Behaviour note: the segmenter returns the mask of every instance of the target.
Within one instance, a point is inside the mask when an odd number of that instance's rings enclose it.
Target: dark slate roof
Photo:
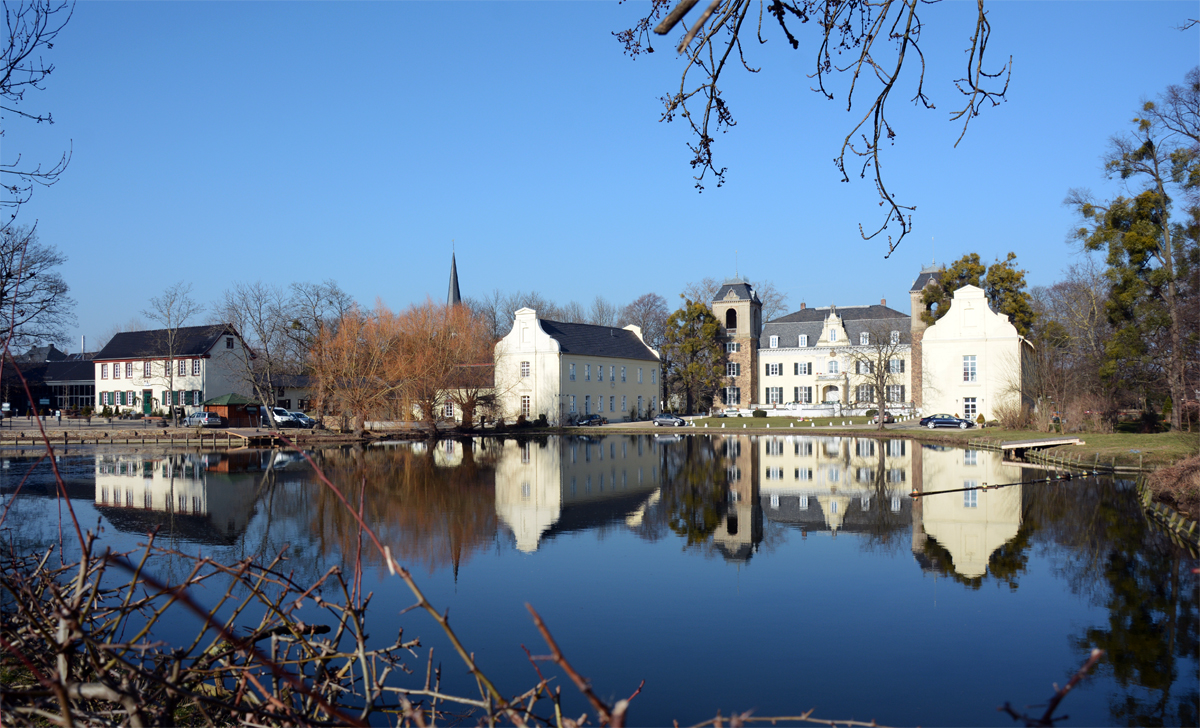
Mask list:
[[[868,305],[863,306],[836,307],[836,313],[842,318],[844,322],[868,319],[872,320],[898,318],[908,319],[908,315],[883,305]],[[806,308],[775,319],[768,323],[782,323],[823,322],[830,313],[830,306],[819,308]]]
[[[713,302],[724,301],[730,289],[735,292],[739,300],[752,300],[759,303],[758,297],[749,283],[743,281],[731,280],[727,280],[720,288],[713,298]]]
[[[848,338],[847,345],[857,345],[862,332],[899,330],[902,343],[910,343],[910,316],[882,305],[865,306],[837,307],[836,312],[840,317]],[[808,347],[815,347],[822,333],[823,324],[831,309],[826,307],[805,309],[774,320],[764,325],[759,344],[761,350],[770,349],[770,336],[779,336],[779,348],[798,348],[799,335],[808,335]]]
[[[52,344],[45,346],[32,348],[23,354],[16,357],[18,361],[38,362],[59,361],[66,359],[68,355],[58,349]]]
[[[461,304],[461,299],[458,277],[456,267],[456,262],[454,253],[452,251],[452,259],[450,279],[448,292],[447,305],[450,306]]]
[[[68,360],[66,361],[52,361],[47,363],[44,380],[47,384],[57,382],[80,381],[94,382],[95,376],[95,367],[91,360]]]
[[[167,329],[117,333],[96,356],[96,360],[155,358],[167,356],[165,337]],[[231,324],[214,324],[216,325],[182,327],[177,330],[177,341],[175,357],[194,357],[204,355],[217,344],[221,337],[228,335],[239,336]]]
[[[566,354],[659,361],[652,350],[635,334],[629,330],[615,327],[586,324],[558,322],[544,319],[538,319],[540,325],[545,332],[559,342],[562,353]]]
[[[923,269],[914,282],[910,290],[912,292],[923,290],[923,289],[931,279],[936,279],[945,270],[940,266],[936,266],[927,269]]]

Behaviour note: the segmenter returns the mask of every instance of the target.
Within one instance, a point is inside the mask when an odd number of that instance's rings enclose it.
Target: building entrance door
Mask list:
[[[142,390],[143,414],[147,416],[151,415],[153,410],[152,403],[153,405],[152,396],[153,392],[149,389]]]

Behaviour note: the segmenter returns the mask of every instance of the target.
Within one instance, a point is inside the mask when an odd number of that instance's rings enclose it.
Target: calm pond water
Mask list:
[[[534,604],[573,663],[604,698],[625,698],[646,680],[629,713],[634,725],[687,724],[751,708],[756,715],[794,715],[814,707],[818,716],[902,725],[1013,725],[997,708],[1007,700],[1019,707],[1041,703],[1081,665],[1094,646],[1108,651],[1098,672],[1068,696],[1058,714],[1071,716],[1063,725],[1196,725],[1200,718],[1197,562],[1144,520],[1129,484],[1101,478],[912,497],[910,493],[1039,480],[1044,471],[1005,462],[995,453],[862,438],[622,435],[454,442],[320,451],[314,456],[354,503],[362,493],[366,517],[452,623],[485,671],[510,695],[525,691],[538,680],[520,645],[539,655],[546,650],[523,605]],[[104,544],[131,549],[156,525],[163,543],[227,559],[272,555],[287,545],[291,570],[313,580],[334,564],[350,566],[357,542],[353,522],[296,455],[270,452],[172,454],[81,450],[62,456],[60,465],[81,521],[102,526]],[[400,612],[413,602],[406,588],[368,555],[367,584],[375,593],[371,614],[381,639],[393,638],[399,626],[435,650],[447,689],[471,696],[473,684],[427,615]],[[25,547],[43,547],[58,540],[58,513],[44,464],[37,466],[5,522],[5,538]],[[6,503],[35,460],[9,451],[0,471],[0,490]],[[159,577],[180,578],[184,566],[160,561]],[[565,682],[574,715],[586,708]]]

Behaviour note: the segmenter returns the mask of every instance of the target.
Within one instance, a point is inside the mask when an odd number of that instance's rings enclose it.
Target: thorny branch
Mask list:
[[[839,74],[849,74],[846,108],[850,112],[860,81],[873,76],[880,89],[865,111],[844,138],[834,162],[844,181],[849,181],[846,164],[861,161],[857,175],[864,179],[870,170],[885,214],[882,223],[870,233],[858,226],[863,240],[876,238],[894,222],[900,228],[894,242],[889,234],[887,258],[912,229],[911,213],[916,206],[901,204],[885,183],[881,144],[894,142],[897,133],[886,117],[887,103],[905,65],[908,50],[914,51],[917,65],[913,103],[928,109],[936,108],[924,91],[926,63],[920,44],[922,25],[917,10],[926,0],[757,0],[758,12],[757,42],[763,45],[762,22],[764,12],[775,20],[792,49],[800,48],[795,26],[813,22],[821,36],[810,77],[816,79],[816,91],[832,101],[835,95],[826,83]],[[661,97],[664,121],[673,121],[677,114],[688,121],[696,141],[689,145],[696,189],[703,190],[705,177],[710,174],[723,186],[727,168],[715,166],[713,148],[716,133],[727,133],[736,123],[719,85],[729,57],[736,48],[741,65],[752,74],[759,70],[748,65],[742,47],[743,21],[750,15],[756,0],[711,0],[689,29],[685,19],[698,0],[682,0],[671,10],[672,0],[653,0],[647,12],[630,28],[613,34],[631,57],[654,52],[650,34],[666,35],[679,25],[685,30],[677,51],[686,56],[678,91]],[[986,70],[984,62],[991,30],[983,0],[977,0],[975,26],[967,51],[966,73],[952,82],[965,99],[963,106],[950,114],[950,121],[962,120],[963,126],[955,146],[961,141],[971,120],[989,105],[996,106],[1005,99],[1012,65],[1011,55],[995,72]],[[844,53],[851,60],[845,64],[839,62]]]

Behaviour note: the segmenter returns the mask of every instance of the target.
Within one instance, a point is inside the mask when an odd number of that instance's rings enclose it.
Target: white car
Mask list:
[[[290,412],[283,408],[275,407],[269,410],[270,418],[278,428],[294,428],[304,426]]]

